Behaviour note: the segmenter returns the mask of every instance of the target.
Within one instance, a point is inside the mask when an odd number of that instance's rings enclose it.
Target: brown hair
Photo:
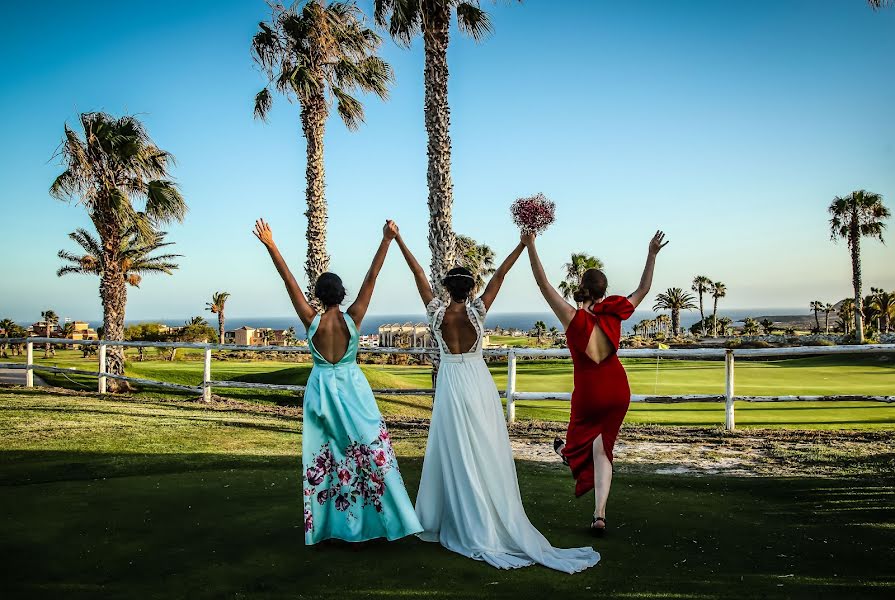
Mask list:
[[[602,298],[606,295],[608,285],[608,281],[604,273],[598,269],[588,269],[583,275],[578,288],[574,293],[573,297],[575,301],[579,303],[594,302]]]

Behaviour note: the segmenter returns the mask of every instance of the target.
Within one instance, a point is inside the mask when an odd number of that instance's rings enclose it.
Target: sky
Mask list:
[[[519,240],[507,209],[515,198],[543,192],[557,204],[557,220],[538,242],[550,278],[559,283],[563,264],[573,251],[586,251],[604,260],[612,293],[629,293],[637,286],[651,235],[662,228],[671,242],[660,254],[651,296],[671,286],[687,288],[697,273],[727,284],[726,308],[804,307],[816,299],[833,302],[850,295],[850,261],[845,245],[830,243],[826,208],[835,196],[864,188],[878,193],[895,209],[895,65],[895,10],[873,12],[862,0],[718,1],[571,1],[485,2],[495,32],[479,44],[454,32],[449,51],[455,230],[492,246],[500,261]],[[54,157],[65,123],[76,124],[79,112],[92,111],[138,115],[157,144],[175,155],[174,176],[190,208],[186,221],[166,227],[181,259],[174,276],[150,276],[129,293],[127,319],[186,318],[200,313],[215,290],[230,291],[229,316],[287,316],[293,309],[267,254],[250,232],[256,217],[267,219],[292,270],[304,280],[304,148],[298,106],[276,96],[268,124],[252,118],[253,97],[266,82],[248,53],[251,36],[271,11],[262,0],[75,2],[48,0],[37,4],[4,2],[0,8],[0,130],[1,316],[28,322],[50,307],[63,317],[96,320],[101,314],[96,277],[56,275],[58,249],[75,249],[66,234],[89,223],[83,207],[50,198],[47,189],[63,168]],[[327,123],[325,154],[331,269],[342,276],[351,295],[358,287],[379,242],[384,219],[394,218],[422,265],[427,266],[426,139],[423,118],[422,43],[398,47],[383,31],[382,55],[397,76],[387,102],[365,96],[366,125],[350,133],[335,116]],[[423,309],[396,246],[387,257],[370,309],[371,314],[415,313]],[[524,256],[507,278],[493,312],[546,311]],[[895,289],[895,246],[864,241],[864,285]],[[370,15],[370,0],[359,3]]]

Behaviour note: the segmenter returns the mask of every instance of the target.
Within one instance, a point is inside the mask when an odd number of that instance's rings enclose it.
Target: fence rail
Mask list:
[[[262,389],[303,392],[306,386],[296,385],[259,383],[211,379],[212,351],[275,352],[305,354],[311,352],[307,346],[249,346],[205,343],[84,340],[30,337],[26,338],[0,338],[0,344],[26,344],[26,363],[0,363],[0,368],[23,369],[26,374],[26,387],[33,387],[33,371],[97,376],[99,393],[105,393],[107,377],[139,384],[201,394],[203,400],[210,401],[213,388]],[[674,360],[723,359],[725,366],[725,394],[661,396],[655,395],[632,395],[632,402],[668,403],[691,402],[725,402],[725,429],[735,429],[735,401],[824,401],[865,400],[894,403],[895,396],[830,395],[826,396],[735,396],[735,358],[789,358],[801,356],[884,353],[895,353],[895,344],[868,344],[857,346],[817,346],[747,349],[704,348],[692,349],[620,349],[617,355],[622,358],[662,358]],[[203,381],[198,387],[107,373],[106,348],[111,347],[142,347],[195,349],[203,351]],[[564,392],[524,392],[516,390],[516,366],[519,358],[570,358],[569,349],[545,349],[510,348],[484,350],[486,356],[506,357],[508,364],[507,388],[498,393],[506,400],[506,413],[508,424],[515,420],[516,400],[571,400],[571,394]],[[34,364],[33,349],[35,344],[98,346],[98,371],[46,366]],[[399,354],[428,355],[436,350],[429,348],[395,348],[361,347],[358,352],[377,354]],[[379,395],[434,395],[433,388],[390,388],[372,390]]]

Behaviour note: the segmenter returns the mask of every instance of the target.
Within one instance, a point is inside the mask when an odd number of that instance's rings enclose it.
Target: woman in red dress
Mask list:
[[[627,297],[606,295],[608,282],[603,272],[597,269],[586,270],[574,296],[579,308],[571,306],[549,282],[537,254],[533,235],[523,236],[523,241],[528,248],[533,274],[544,297],[564,327],[574,367],[574,388],[572,396],[570,421],[565,442],[557,438],[554,446],[576,479],[575,495],[580,496],[593,489],[595,494],[595,509],[591,532],[601,536],[606,530],[606,508],[612,477],[613,447],[630,403],[630,390],[625,370],[617,356],[622,322],[629,318],[651,288],[656,256],[666,244],[663,232],[658,231],[650,242],[648,255],[639,287]]]

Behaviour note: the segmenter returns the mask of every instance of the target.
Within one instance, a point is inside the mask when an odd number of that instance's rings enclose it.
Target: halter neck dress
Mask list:
[[[387,429],[368,382],[357,363],[358,333],[353,319],[341,312],[351,336],[345,354],[337,363],[330,363],[318,351],[312,342],[320,321],[320,315],[316,316],[306,331],[314,365],[308,379],[304,396],[302,446],[305,543],[310,545],[331,538],[354,542],[378,538],[393,540],[422,531],[404,485]]]

